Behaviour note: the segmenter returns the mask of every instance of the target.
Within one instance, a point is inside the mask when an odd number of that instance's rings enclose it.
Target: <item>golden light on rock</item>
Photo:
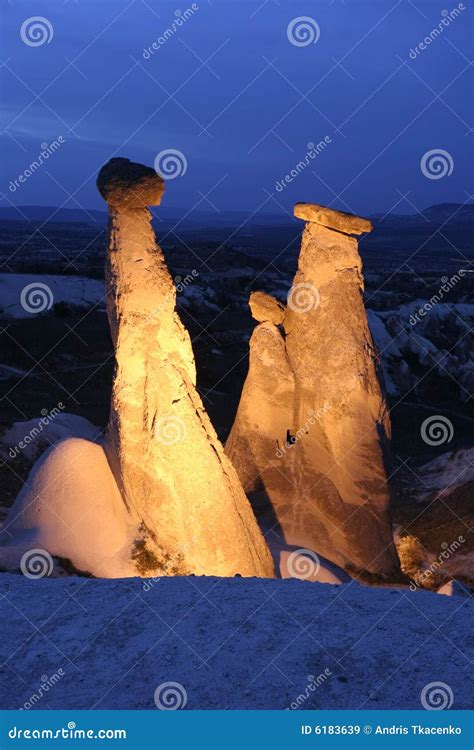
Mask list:
[[[196,373],[190,338],[175,311],[175,288],[150,223],[151,215],[146,206],[148,202],[160,203],[164,182],[153,170],[122,159],[114,159],[103,168],[98,179],[98,188],[109,204],[110,216],[106,279],[108,317],[115,346],[116,369],[113,383],[110,418],[107,434],[107,454],[126,505],[141,529],[136,548],[136,560],[142,574],[153,574],[161,570],[173,574],[273,576],[273,562],[239,480],[217,437],[195,387]]]
[[[348,235],[372,229],[367,220],[311,204],[297,204],[294,214],[307,220],[303,235],[297,273],[288,296],[282,329],[268,319],[257,326],[250,340],[250,366],[236,418],[226,448],[248,492],[262,482],[287,543],[315,550],[353,574],[385,579],[398,576],[399,564],[393,543],[389,509],[390,495],[386,467],[390,430],[388,410],[379,385],[377,358],[364,307],[362,267],[357,240]]]

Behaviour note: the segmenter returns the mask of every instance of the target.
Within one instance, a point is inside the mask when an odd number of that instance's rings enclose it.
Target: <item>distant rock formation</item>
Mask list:
[[[236,417],[226,448],[248,492],[263,486],[286,542],[316,551],[354,575],[384,580],[399,576],[399,563],[393,542],[389,509],[389,491],[385,463],[390,431],[389,415],[377,375],[377,360],[363,302],[363,280],[357,240],[350,235],[371,231],[370,221],[312,204],[296,204],[295,215],[306,220],[297,273],[287,299],[287,308],[280,326],[272,315],[278,301],[255,305],[255,294],[251,300],[252,312],[260,323],[251,336],[249,370]]]
[[[105,448],[88,440],[70,439],[58,443],[38,460],[7,518],[0,548],[0,568],[19,569],[33,547],[48,568],[52,557],[65,561],[71,570],[102,577],[180,575],[252,576],[273,577],[273,561],[236,473],[214,431],[195,387],[195,365],[190,339],[175,310],[175,288],[152,229],[147,205],[160,203],[165,183],[153,169],[120,158],[109,161],[99,173],[98,188],[110,208],[106,278],[107,309],[116,359],[109,421]]]

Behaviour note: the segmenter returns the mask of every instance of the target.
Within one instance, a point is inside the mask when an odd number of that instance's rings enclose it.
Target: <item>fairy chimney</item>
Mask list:
[[[263,486],[287,543],[312,549],[358,577],[387,580],[399,576],[399,564],[393,542],[389,508],[390,495],[386,465],[390,434],[390,422],[387,406],[378,380],[378,357],[369,329],[363,299],[362,263],[354,236],[373,229],[368,220],[313,204],[298,203],[294,214],[305,221],[297,272],[288,295],[282,326],[260,322],[251,338],[249,371],[236,417],[226,448],[248,492]]]
[[[271,557],[235,470],[223,450],[195,387],[196,377],[191,341],[175,310],[175,288],[152,228],[148,205],[160,203],[165,183],[151,168],[122,159],[112,159],[102,169],[98,178],[98,189],[108,204],[110,213],[106,270],[107,311],[115,350],[115,367],[106,450],[124,501],[138,524],[141,535],[136,545],[137,564],[144,570],[173,574],[273,576]]]

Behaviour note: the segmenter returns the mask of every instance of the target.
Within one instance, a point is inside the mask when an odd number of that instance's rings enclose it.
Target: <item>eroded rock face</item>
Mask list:
[[[115,348],[116,365],[107,438],[107,453],[127,508],[140,527],[140,536],[136,545],[138,565],[141,573],[151,575],[171,565],[175,574],[273,576],[273,567],[270,555],[234,468],[224,452],[195,388],[195,368],[190,339],[175,311],[175,289],[150,223],[151,216],[145,205],[150,202],[160,203],[164,182],[151,169],[115,158],[101,170],[98,182],[99,190],[109,203],[110,217],[106,280],[108,316]]]
[[[256,488],[260,479],[287,542],[315,550],[354,575],[393,578],[399,574],[399,564],[393,543],[388,507],[390,496],[385,463],[390,431],[389,416],[377,377],[377,357],[369,330],[362,296],[363,282],[360,258],[356,239],[312,220],[317,218],[326,224],[342,226],[352,233],[364,226],[364,220],[312,205],[297,204],[297,215],[311,218],[304,229],[297,273],[288,296],[288,303],[278,344],[273,345],[271,358],[256,329],[251,340],[250,367],[235,422],[226,447],[247,487]],[[276,364],[276,350],[279,363],[284,363],[284,377]],[[250,473],[254,474],[253,486],[247,481]]]
[[[264,322],[256,326],[250,339],[249,374],[244,385],[238,411],[234,425],[226,444],[226,451],[238,473],[244,488],[248,493],[257,490],[263,484],[274,502],[277,495],[283,504],[288,493],[292,494],[291,482],[286,480],[280,457],[280,452],[284,446],[287,428],[292,424],[294,404],[294,378],[286,350],[284,338],[277,326],[269,322]]]

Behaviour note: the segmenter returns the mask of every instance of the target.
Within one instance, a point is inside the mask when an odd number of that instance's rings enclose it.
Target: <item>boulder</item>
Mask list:
[[[21,571],[31,578],[54,574],[59,570],[107,578],[131,577],[137,575],[134,557],[136,529],[127,512],[102,446],[91,441],[78,438],[67,438],[45,452],[34,465],[25,484],[8,514],[2,532],[2,545],[0,549],[0,568]]]
[[[253,318],[259,322],[270,322],[277,326],[282,324],[285,313],[285,306],[272,296],[262,291],[251,292],[249,304]]]

